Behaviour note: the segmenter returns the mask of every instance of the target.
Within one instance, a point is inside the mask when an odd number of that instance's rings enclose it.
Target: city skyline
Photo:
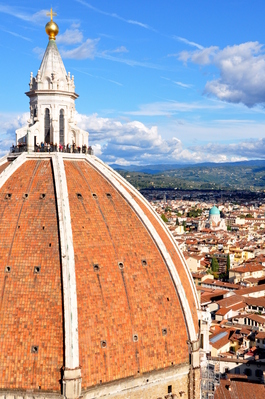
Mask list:
[[[57,43],[67,71],[75,75],[76,92],[81,96],[76,105],[78,125],[90,132],[89,140],[96,154],[106,162],[119,164],[186,163],[212,161],[217,162],[264,158],[264,123],[265,79],[263,71],[265,66],[264,41],[262,26],[265,5],[260,1],[238,1],[215,4],[208,0],[199,4],[193,0],[175,3],[158,1],[153,5],[152,1],[127,3],[119,1],[111,4],[105,0],[99,3],[94,1],[75,0],[64,2],[63,6],[58,2],[52,5],[58,15],[54,18],[60,28]],[[1,23],[0,28],[2,39],[1,47],[3,59],[1,66],[2,88],[0,99],[0,119],[1,123],[0,156],[4,154],[15,140],[15,130],[25,124],[28,117],[28,100],[24,93],[28,90],[30,72],[36,75],[48,41],[44,28],[50,17],[46,15],[51,5],[44,1],[35,2],[31,0],[26,2],[11,1],[8,6],[0,2]]]

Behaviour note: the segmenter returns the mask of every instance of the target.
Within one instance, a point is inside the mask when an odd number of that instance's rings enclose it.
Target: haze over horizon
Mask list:
[[[241,0],[216,2],[188,0],[184,2],[167,0],[123,2],[119,0],[115,2],[88,0],[68,0],[63,2],[55,1],[51,6],[58,15],[54,19],[59,26],[60,32],[57,38],[57,44],[67,70],[75,75],[76,92],[81,96],[76,103],[78,125],[90,132],[89,141],[97,155],[105,162],[122,165],[135,165],[169,163],[230,162],[254,159],[264,159],[265,149],[265,59],[263,26],[265,3],[261,0]],[[29,102],[26,96],[31,71],[36,75],[48,41],[44,25],[50,20],[46,15],[51,5],[47,1],[28,1],[9,0],[8,5],[0,0],[0,22],[2,62],[1,66],[2,88],[0,96],[0,156],[4,155],[15,140],[15,130],[25,124],[28,117]]]

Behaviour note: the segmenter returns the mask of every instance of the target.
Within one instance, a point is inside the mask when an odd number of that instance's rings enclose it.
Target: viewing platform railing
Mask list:
[[[29,147],[25,144],[21,144],[14,146],[10,147],[10,154],[19,155],[24,152],[29,152],[34,151],[32,152],[49,153],[55,152],[72,153],[79,153],[92,155],[94,154],[93,150],[91,146],[80,146],[82,147],[71,145],[63,146],[59,146],[51,144],[35,146],[33,150],[27,148]]]

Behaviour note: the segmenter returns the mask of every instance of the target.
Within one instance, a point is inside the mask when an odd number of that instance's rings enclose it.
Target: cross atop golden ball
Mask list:
[[[57,16],[57,14],[53,12],[52,7],[49,13],[47,13],[47,16],[50,16],[51,18],[50,22],[47,23],[45,27],[46,32],[48,35],[50,40],[56,40],[56,37],[59,32],[59,28],[57,24],[53,21],[53,16]]]

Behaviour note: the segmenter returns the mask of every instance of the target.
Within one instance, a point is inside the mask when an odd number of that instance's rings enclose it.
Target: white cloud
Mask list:
[[[165,68],[158,65],[146,62],[134,61],[136,60],[121,58],[115,57],[111,55],[107,54],[106,50],[105,52],[99,53],[97,53],[97,57],[100,58],[104,58],[108,60],[125,64],[131,66],[138,66],[146,68],[161,70],[162,70]]]
[[[117,158],[114,163],[115,164],[123,166],[127,166],[131,165],[131,163],[123,158]]]
[[[190,88],[194,85],[191,84],[187,84],[179,81],[174,81],[166,77],[162,76],[161,75],[161,79],[162,79],[172,82],[174,84],[179,86],[183,88]]]
[[[239,143],[224,144],[214,143],[210,143],[204,146],[193,146],[189,148],[194,151],[198,151],[206,153],[213,153],[219,156],[226,153],[227,159],[235,158],[248,159],[265,159],[265,139],[262,138],[257,140],[251,140],[251,139],[239,142]]]
[[[70,29],[68,29],[63,33],[58,35],[58,36],[56,39],[57,43],[60,44],[72,45],[75,44],[82,43],[83,39],[83,33],[76,27],[76,23],[73,27],[73,24]]]
[[[32,22],[38,24],[42,24],[47,18],[47,14],[48,10],[41,10],[38,12],[33,14],[25,13],[26,12],[20,10],[20,8],[7,5],[0,4],[0,13],[2,13],[7,14],[24,21]]]
[[[19,128],[27,124],[27,120],[29,119],[29,113],[27,112],[25,113],[19,114],[5,113],[7,114],[0,113],[0,118],[1,134],[5,134],[10,135],[14,134],[14,131]]]
[[[100,147],[101,156],[104,161],[123,165],[167,162],[192,163],[211,161],[212,162],[224,162],[236,158],[235,152],[229,156],[224,152],[216,153],[209,148],[209,152],[203,147],[185,148],[179,138],[175,137],[168,139],[163,139],[158,130],[158,126],[153,126],[149,127],[138,121],[134,121],[122,123],[121,121],[109,118],[103,118],[95,114],[89,116],[77,114],[78,121],[78,125],[90,133],[89,140],[93,148],[96,144],[96,152]],[[243,158],[238,155],[238,160]]]
[[[146,29],[155,30],[153,29],[149,26],[146,24],[142,23],[138,21],[132,20],[127,20],[123,18],[117,16],[118,18],[119,19],[130,24],[137,25]]]
[[[10,138],[11,139],[8,139],[0,140],[0,157],[4,156],[10,149],[10,148],[14,143],[15,145],[15,140],[14,140]]]
[[[16,138],[15,134],[15,130],[21,127],[26,125],[29,118],[29,113],[15,114],[11,113],[7,113],[5,114],[1,113],[0,116],[0,138],[1,136],[0,145],[0,153],[1,157],[3,155],[9,151],[10,146],[15,143]]]
[[[186,63],[189,60],[197,64],[204,65],[210,64],[212,61],[216,53],[219,49],[217,46],[212,46],[208,48],[204,48],[201,50],[196,50],[191,52],[187,51],[182,51],[178,56],[180,60]]]
[[[106,81],[110,82],[119,86],[123,86],[123,84],[119,82],[115,81],[111,79],[108,79],[102,76],[96,75],[94,75],[80,69],[74,68],[73,69],[73,70],[78,71],[80,73],[84,74],[93,78],[101,79]]]
[[[89,142],[92,146],[95,154],[107,162],[123,165],[135,164],[164,163],[186,163],[211,162],[223,162],[236,161],[250,159],[265,158],[265,139],[261,138],[253,140],[242,140],[229,144],[222,144],[215,142],[205,145],[196,145],[186,148],[180,137],[182,128],[184,128],[184,137],[187,136],[187,130],[191,134],[200,136],[200,132],[205,130],[205,126],[176,125],[175,129],[172,129],[173,137],[166,139],[162,137],[157,126],[148,126],[138,121],[123,122],[117,119],[100,117],[96,114],[90,115],[77,114],[78,126],[89,131]],[[15,141],[15,130],[25,125],[29,116],[28,112],[21,114],[0,114],[0,124],[1,128],[0,132],[2,139],[0,142],[0,154],[3,155]],[[223,125],[218,128],[208,127],[208,132],[211,137],[220,137],[221,133],[227,128]],[[238,123],[239,133],[242,132],[242,124],[247,129],[251,121],[233,121]],[[230,132],[236,127],[227,122],[230,127]]]
[[[191,41],[188,40],[188,39],[177,36],[173,36],[174,39],[189,45],[193,47],[195,47],[201,50],[204,48],[203,46],[195,42]]]
[[[179,54],[179,59],[185,62],[190,61],[200,65],[215,65],[218,69],[220,73],[220,78],[208,81],[205,87],[204,93],[215,96],[221,100],[233,103],[242,103],[249,107],[265,103],[265,77],[264,73],[265,67],[265,56],[263,46],[257,42],[247,42],[239,45],[228,46],[222,50],[215,46],[210,47],[202,50],[198,50],[191,52],[183,52]]]
[[[158,134],[156,126],[149,128],[139,121],[135,121],[123,123],[119,120],[108,118],[103,118],[95,114],[89,116],[77,114],[77,119],[80,127],[90,132],[90,138],[94,141],[111,141],[112,145],[117,145],[125,147],[147,147],[161,145],[163,139]]]
[[[212,104],[198,103],[196,102],[192,103],[188,103],[173,101],[166,101],[162,102],[158,102],[147,104],[143,104],[139,106],[139,110],[127,112],[125,113],[129,115],[148,116],[167,116],[174,115],[180,113],[187,112],[191,112],[197,110],[210,110],[223,108],[222,104]]]
[[[126,18],[121,17],[115,13],[109,13],[101,10],[95,7],[83,0],[77,0],[75,1],[94,11],[101,14],[114,18],[129,24],[137,25],[143,28],[150,30],[155,31],[153,28],[146,24],[141,22],[129,19],[124,19]]]
[[[26,41],[32,42],[33,41],[29,38],[21,35],[12,31],[7,30],[3,29],[1,29],[2,31],[7,33],[11,35],[22,39]]]
[[[185,84],[181,82],[177,81],[173,81],[173,83],[181,87],[186,88],[191,88],[192,86],[193,85],[187,84]]]
[[[87,39],[85,42],[78,47],[70,50],[66,50],[64,49],[60,51],[63,58],[78,59],[86,59],[91,58],[89,59],[94,59],[96,50],[96,46],[100,39]]]
[[[113,53],[127,53],[128,51],[126,47],[125,46],[121,46],[113,50],[108,50],[104,52]]]
[[[101,154],[102,156],[102,147],[101,145],[96,143],[96,144],[93,145],[93,150],[95,155],[99,157]]]
[[[48,10],[41,10],[33,14],[30,18],[31,21],[37,24],[41,24],[47,20],[47,13],[50,11]]]

